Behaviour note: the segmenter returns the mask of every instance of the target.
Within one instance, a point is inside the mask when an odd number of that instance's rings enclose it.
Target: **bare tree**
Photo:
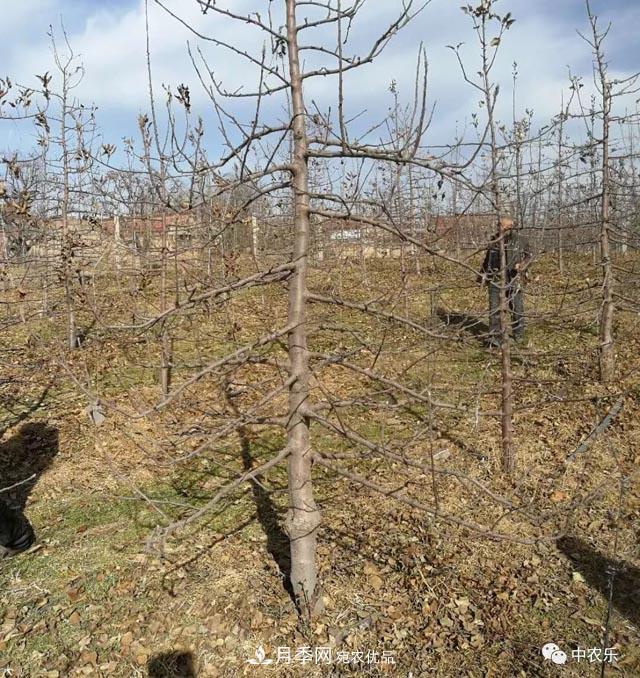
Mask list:
[[[456,50],[465,80],[475,88],[482,96],[482,102],[486,111],[489,142],[490,162],[487,185],[487,193],[498,224],[506,208],[499,169],[500,157],[495,110],[498,99],[499,88],[491,79],[491,72],[496,59],[496,54],[505,33],[514,22],[510,13],[500,16],[493,11],[495,0],[483,0],[476,6],[468,5],[462,8],[465,13],[471,17],[474,29],[478,37],[481,54],[481,67],[478,73],[480,82],[475,82],[468,75],[456,47]],[[505,232],[499,234],[500,262],[500,336],[501,358],[501,390],[502,394],[501,417],[502,470],[509,476],[514,476],[516,467],[516,457],[513,427],[513,379],[511,361],[511,342],[509,313],[507,257],[505,242]],[[491,25],[497,23],[497,35],[490,35]],[[516,149],[519,155],[519,141],[517,140]]]
[[[614,120],[612,108],[615,99],[637,92],[639,75],[635,74],[622,80],[610,78],[604,48],[604,43],[610,30],[610,26],[603,30],[599,28],[597,16],[593,13],[589,0],[585,0],[591,32],[588,37],[582,36],[593,50],[594,60],[594,80],[599,97],[597,116],[601,124],[601,136],[597,143],[601,151],[600,218],[600,263],[602,274],[602,301],[599,326],[599,365],[601,381],[608,382],[615,378],[615,343],[614,339],[615,287],[615,278],[611,242],[612,231],[611,212],[612,190],[610,156],[610,143],[611,127]]]

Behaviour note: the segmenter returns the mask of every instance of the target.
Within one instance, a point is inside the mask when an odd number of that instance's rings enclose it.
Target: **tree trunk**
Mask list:
[[[291,585],[300,612],[307,617],[312,614],[317,601],[316,539],[321,516],[313,496],[312,471],[313,454],[310,443],[309,418],[305,414],[309,396],[309,369],[305,321],[306,315],[306,292],[310,222],[309,216],[308,169],[308,153],[303,92],[298,50],[295,0],[286,0],[288,53],[291,87],[293,146],[292,167],[295,215],[294,228],[294,268],[289,290],[288,319],[296,325],[289,335],[288,345],[290,372],[295,379],[289,392],[289,422],[287,432],[289,455],[288,461],[289,509],[286,526],[290,541],[291,563]]]
[[[563,230],[564,226],[563,211],[563,166],[562,168],[564,133],[564,99],[561,106],[558,142],[558,184],[557,189],[558,193],[557,200],[558,245],[558,266],[560,275],[564,275],[564,247]]]
[[[613,297],[613,290],[614,280],[609,233],[610,225],[610,182],[609,159],[609,116],[611,104],[609,89],[609,84],[603,77],[603,118],[602,193],[600,247],[601,261],[603,279],[602,290],[602,304],[600,318],[600,349],[599,364],[601,381],[606,382],[610,381],[614,378],[615,370],[615,363],[613,329],[614,306]]]
[[[67,312],[68,348],[73,349],[78,348],[78,337],[75,312],[73,305],[73,296],[71,274],[73,247],[69,233],[69,218],[68,220],[70,198],[69,181],[69,152],[67,144],[66,125],[68,110],[67,101],[68,89],[66,69],[63,73],[63,88],[61,122],[61,144],[63,168],[62,230],[62,247],[64,291],[65,304]]]
[[[507,477],[513,477],[516,469],[516,460],[513,430],[513,383],[511,359],[510,329],[507,262],[505,242],[505,232],[501,230],[499,239],[500,249],[500,328],[501,364],[501,467]],[[486,31],[487,16],[483,16],[481,37],[483,64],[481,73],[488,119],[488,127],[490,135],[491,161],[491,191],[499,224],[503,211],[502,191],[499,180],[499,154],[494,113],[497,98],[498,88],[491,85],[489,78],[491,67],[487,52],[488,41]]]
[[[503,233],[500,243],[501,273],[500,308],[501,356],[501,390],[502,394],[501,415],[501,431],[502,449],[501,464],[503,472],[509,477],[513,477],[516,469],[516,460],[513,436],[513,378],[512,380],[509,307],[507,295],[508,279],[505,242]]]
[[[166,397],[169,393],[171,384],[172,372],[173,348],[173,341],[166,331],[163,331],[161,339],[161,360],[160,379],[162,394]]]

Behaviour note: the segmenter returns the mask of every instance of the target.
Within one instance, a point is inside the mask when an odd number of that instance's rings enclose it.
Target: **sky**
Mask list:
[[[74,93],[85,105],[94,104],[98,107],[98,123],[106,140],[119,145],[123,137],[135,135],[137,115],[150,109],[145,56],[144,0],[0,0],[0,62],[3,74],[25,84],[36,84],[35,75],[50,71],[56,80],[48,31],[51,24],[61,44],[61,22],[65,27],[69,42],[85,67],[85,78]],[[477,95],[462,79],[454,54],[446,45],[462,43],[462,55],[471,74],[478,69],[476,40],[467,17],[460,11],[461,0],[432,0],[425,10],[391,42],[387,50],[374,64],[349,77],[346,84],[346,110],[351,116],[365,111],[358,124],[377,121],[390,103],[389,83],[396,79],[401,96],[411,96],[417,53],[421,42],[426,49],[429,65],[429,103],[436,108],[426,141],[432,144],[447,143],[474,111],[478,111]],[[562,90],[567,88],[569,67],[590,86],[592,59],[589,46],[580,38],[575,29],[587,30],[584,0],[498,0],[496,12],[511,12],[516,21],[502,44],[494,76],[501,85],[500,116],[507,121],[511,117],[512,71],[514,61],[518,64],[517,104],[519,112],[532,108],[540,125],[558,112]],[[193,51],[200,48],[218,77],[231,89],[256,82],[256,71],[208,41],[200,39],[150,0],[149,13],[153,82],[157,94],[166,83],[174,90],[180,82],[190,86],[194,115],[202,115],[210,137],[216,137],[216,118],[187,53],[188,41]],[[625,76],[640,68],[640,47],[636,35],[640,22],[640,4],[635,0],[592,0],[592,7],[604,25],[613,23],[606,50],[612,74]],[[199,12],[195,0],[163,0],[166,5],[202,34],[230,42],[259,56],[263,38],[256,30]],[[350,48],[353,53],[362,52],[373,36],[386,27],[401,5],[400,0],[369,0],[359,22],[352,29]],[[35,137],[29,128],[0,120],[0,149],[27,148]],[[308,82],[306,94],[322,108],[335,104],[335,83],[326,78]],[[217,0],[223,6],[266,13],[268,6],[278,8],[278,0]],[[231,102],[230,109],[251,116],[250,108]],[[283,101],[273,104],[267,115],[278,116]],[[317,33],[312,42],[332,41],[333,36]]]

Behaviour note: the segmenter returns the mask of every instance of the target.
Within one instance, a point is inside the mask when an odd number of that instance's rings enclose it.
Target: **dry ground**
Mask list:
[[[0,671],[12,676],[346,675],[356,673],[408,676],[595,676],[601,666],[572,660],[563,668],[543,661],[539,649],[550,640],[565,649],[600,647],[607,613],[608,569],[617,564],[608,644],[623,657],[606,675],[640,676],[640,567],[639,536],[640,494],[634,472],[640,459],[639,333],[635,314],[621,312],[617,326],[620,381],[605,388],[597,383],[595,324],[598,288],[590,288],[591,262],[577,258],[561,278],[550,260],[539,262],[527,298],[532,320],[526,344],[515,349],[519,472],[516,490],[499,477],[499,428],[495,418],[474,416],[498,404],[499,358],[482,348],[472,321],[483,313],[485,301],[470,275],[424,261],[404,279],[407,295],[395,295],[401,277],[396,262],[345,265],[313,273],[313,289],[358,300],[382,299],[384,306],[452,337],[446,342],[353,311],[314,306],[312,350],[324,353],[368,345],[358,356],[361,366],[371,365],[371,346],[382,346],[375,367],[415,389],[465,406],[465,415],[436,409],[432,415],[406,397],[398,400],[342,367],[316,367],[313,388],[317,398],[359,399],[344,410],[348,429],[419,461],[446,449],[448,467],[530,504],[530,511],[503,516],[498,526],[511,536],[542,536],[536,545],[489,541],[320,469],[315,473],[323,520],[319,538],[319,559],[326,611],[309,626],[300,625],[282,581],[287,548],[280,524],[286,507],[286,482],[282,468],[233,493],[192,530],[169,542],[163,559],[145,549],[154,527],[205,501],[221,483],[278,451],[283,439],[276,429],[251,424],[203,458],[177,462],[231,416],[214,379],[188,392],[169,411],[134,419],[132,413],[157,400],[157,335],[99,331],[74,353],[60,349],[63,319],[30,317],[36,294],[26,297],[26,321],[10,325],[3,334],[0,382],[4,436],[0,450],[0,469],[12,478],[36,473],[37,481],[21,499],[40,539],[34,551],[0,563]],[[277,325],[286,311],[283,289],[254,290],[220,309],[176,323],[172,329],[180,362],[174,384],[208,361]],[[391,652],[396,664],[254,666],[246,663],[261,646],[273,660],[277,647],[297,648],[330,646],[333,652]],[[501,514],[491,500],[448,477],[439,486],[440,511],[492,526]],[[151,289],[143,301],[123,298],[121,284],[105,285],[87,301],[107,325],[128,319],[131,308],[155,303]],[[365,454],[343,463],[391,490],[407,469]],[[233,374],[240,393],[233,407],[247,408],[272,376],[264,366],[254,365]],[[624,408],[614,423],[585,453],[566,459],[623,392]],[[109,403],[106,423],[96,430],[86,417],[87,390],[98,390]],[[414,471],[406,496],[433,504],[432,478]],[[314,446],[325,452],[348,452],[348,442],[314,425]],[[620,473],[631,478],[620,495]],[[429,431],[411,439],[427,421]]]

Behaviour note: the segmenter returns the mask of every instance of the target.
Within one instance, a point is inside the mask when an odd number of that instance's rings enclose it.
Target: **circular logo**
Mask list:
[[[555,664],[560,665],[564,665],[567,661],[567,656],[565,652],[561,650],[556,650],[551,656],[551,661]]]
[[[546,643],[542,648],[542,654],[545,660],[552,659],[552,655],[556,652],[561,650],[558,645],[554,643]]]

